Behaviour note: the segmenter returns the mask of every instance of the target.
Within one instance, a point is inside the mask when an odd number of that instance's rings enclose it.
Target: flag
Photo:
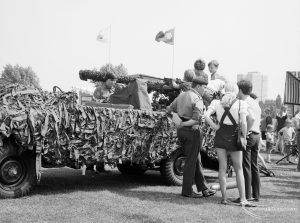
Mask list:
[[[97,41],[105,43],[108,42],[108,32],[107,28],[105,29],[101,29],[98,34],[96,38]]]
[[[300,79],[295,76],[292,72],[286,72],[285,90],[284,97],[284,103],[289,104],[300,105]]]
[[[161,31],[156,35],[155,40],[158,42],[162,41],[168,44],[173,45],[174,45],[174,38],[175,28],[174,28],[172,29],[171,29],[165,32]]]

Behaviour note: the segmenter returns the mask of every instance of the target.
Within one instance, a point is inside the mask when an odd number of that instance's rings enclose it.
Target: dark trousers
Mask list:
[[[247,146],[246,151],[243,152],[243,170],[245,181],[245,189],[246,199],[250,199],[252,197],[258,199],[260,198],[260,178],[258,164],[258,150],[260,138],[260,134],[256,134],[252,133],[248,136],[247,141]],[[251,187],[252,189],[252,194],[251,191]]]
[[[183,127],[178,130],[178,137],[184,149],[185,159],[186,157],[183,176],[182,195],[191,195],[193,191],[192,186],[195,181],[198,192],[208,189],[207,184],[203,174],[203,170],[201,160],[200,151],[202,138],[199,130],[194,130],[190,127]]]
[[[300,130],[298,130],[297,135],[297,144],[298,154],[300,154]],[[300,171],[300,157],[299,155],[298,160],[297,170]]]

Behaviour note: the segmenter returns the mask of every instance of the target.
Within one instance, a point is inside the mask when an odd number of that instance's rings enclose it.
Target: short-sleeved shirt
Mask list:
[[[258,133],[260,133],[260,125],[261,113],[261,109],[257,101],[249,96],[245,99],[245,100],[249,107],[248,108],[248,113],[252,113],[255,119],[253,125],[250,130],[251,131]]]
[[[241,100],[237,100],[231,107],[229,111],[230,111],[231,114],[236,122],[237,123],[239,123],[239,113],[240,115],[243,114],[248,115],[248,105],[245,101]],[[217,119],[220,123],[220,121],[225,111],[223,105],[222,105],[220,100],[213,100],[208,108],[208,110],[210,109],[217,115]],[[228,125],[233,125],[228,116],[226,116],[223,122],[223,124]]]
[[[194,89],[190,89],[189,91],[183,92],[171,103],[170,108],[172,111],[177,113],[179,117],[187,119],[191,119],[196,121],[200,120],[203,113],[204,106],[202,98]]]
[[[271,143],[275,143],[274,142],[275,137],[273,132],[267,132],[266,135],[266,141]]]
[[[293,127],[287,128],[289,127],[285,127],[281,129],[280,132],[281,133],[282,133],[283,140],[285,144],[288,144],[293,138],[295,134],[295,131]]]

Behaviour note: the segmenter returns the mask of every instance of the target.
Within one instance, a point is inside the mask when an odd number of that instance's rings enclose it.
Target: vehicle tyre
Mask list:
[[[118,164],[117,167],[120,172],[125,175],[141,175],[145,173],[147,169],[142,167],[141,165],[135,164]]]
[[[181,186],[182,184],[183,177],[183,173],[185,161],[184,152],[182,148],[179,148],[170,155],[170,157],[163,161],[160,167],[160,170],[161,174],[165,181],[168,185]]]
[[[18,152],[17,147],[9,142],[4,142],[3,146],[0,149],[0,198],[15,198],[27,195],[31,190],[33,186],[36,182],[35,157],[33,151],[23,151],[20,155]]]

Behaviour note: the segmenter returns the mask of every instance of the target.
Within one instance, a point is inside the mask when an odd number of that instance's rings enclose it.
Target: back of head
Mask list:
[[[195,71],[196,70],[204,70],[206,65],[204,60],[200,58],[201,59],[196,60],[194,64]]]
[[[184,81],[188,82],[192,82],[195,76],[195,74],[194,70],[190,69],[189,69],[185,71],[184,74]]]
[[[237,98],[238,88],[236,84],[231,82],[227,82],[225,85],[225,93],[221,100],[221,103],[224,108],[227,107],[229,107],[236,98]]]
[[[250,95],[250,94],[252,91],[253,85],[252,87],[252,82],[248,80],[240,80],[240,82],[239,80],[237,84],[239,89],[240,91],[241,89],[241,92],[245,95]]]

